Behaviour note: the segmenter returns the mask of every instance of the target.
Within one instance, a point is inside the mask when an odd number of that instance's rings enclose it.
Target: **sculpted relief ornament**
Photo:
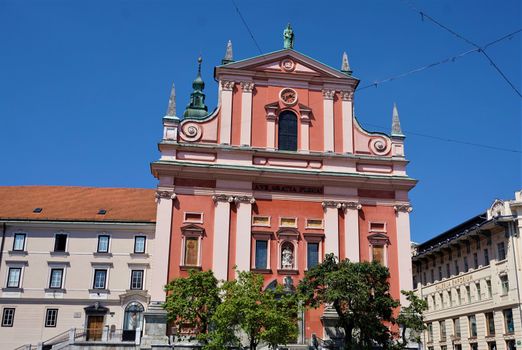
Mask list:
[[[244,93],[245,92],[250,93],[252,92],[254,87],[254,83],[252,82],[240,82],[240,85]]]
[[[409,205],[407,204],[403,204],[405,205],[396,205],[394,206],[394,210],[397,212],[403,212],[408,213],[412,212],[413,208]]]
[[[255,198],[251,196],[237,196],[222,194],[212,195],[212,201],[213,199],[214,203],[221,202],[235,203],[236,205],[240,203],[245,203],[254,204],[255,202]]]
[[[323,201],[322,203],[322,207],[325,208],[334,208],[346,210],[347,209],[353,209],[358,210],[362,209],[362,205],[360,203],[356,202],[335,201]]]
[[[287,246],[283,249],[282,254],[282,262],[281,264],[283,269],[293,269],[293,253],[290,247]]]
[[[323,89],[322,92],[324,99],[329,100],[335,99],[334,98],[335,94],[335,90],[327,89]]]
[[[284,104],[289,106],[294,105],[297,103],[297,92],[294,90],[289,88],[285,88],[280,91],[280,99]]]
[[[345,101],[353,101],[353,91],[340,91],[340,95],[342,100]]]
[[[162,199],[175,199],[176,197],[176,193],[175,195],[174,191],[162,190],[157,190],[156,193],[155,197],[157,200]]]
[[[220,82],[222,90],[228,91],[232,91],[235,84],[236,83],[232,81],[222,80]]]

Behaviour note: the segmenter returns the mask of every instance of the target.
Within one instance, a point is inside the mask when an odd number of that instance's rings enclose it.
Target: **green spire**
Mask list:
[[[205,84],[201,76],[201,67],[202,59],[200,56],[198,59],[198,73],[195,79],[192,84],[193,90],[190,96],[190,102],[182,116],[187,119],[196,119],[201,118],[207,115],[208,109],[205,103],[205,95],[203,91]]]

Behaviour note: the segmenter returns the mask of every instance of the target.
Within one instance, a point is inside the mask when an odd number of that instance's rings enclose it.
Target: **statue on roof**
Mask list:
[[[293,49],[294,43],[294,33],[291,27],[290,23],[289,22],[283,33],[284,41],[284,48],[287,49]]]

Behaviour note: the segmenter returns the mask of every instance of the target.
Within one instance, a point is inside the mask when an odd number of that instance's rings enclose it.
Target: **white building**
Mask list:
[[[497,200],[485,213],[478,215],[455,227],[417,246],[413,261],[414,286],[417,286],[417,293],[428,302],[429,308],[425,315],[427,328],[422,337],[423,348],[431,350],[504,350],[511,350],[522,347],[521,296],[519,287],[522,282],[522,248],[520,234],[522,227],[522,191],[515,193],[515,199],[507,201]]]
[[[142,189],[25,186],[21,187],[0,187],[0,232],[1,236],[0,275],[1,290],[0,307],[0,349],[11,349],[26,344],[36,344],[48,340],[47,345],[75,336],[77,340],[101,341],[122,340],[135,341],[136,329],[143,329],[143,314],[149,304],[150,276],[156,213],[155,190]],[[70,328],[76,328],[72,335]]]

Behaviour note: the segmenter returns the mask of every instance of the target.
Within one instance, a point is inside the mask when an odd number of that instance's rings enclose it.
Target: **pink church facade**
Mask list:
[[[181,119],[176,116],[174,94],[172,94],[168,112],[163,121],[163,138],[158,146],[162,157],[151,165],[152,173],[159,180],[156,240],[166,243],[155,249],[155,264],[169,269],[153,269],[152,301],[164,301],[163,285],[171,279],[186,275],[189,269],[212,270],[219,280],[229,280],[235,278],[235,270],[250,270],[264,275],[266,287],[290,276],[295,286],[306,270],[321,262],[328,252],[355,262],[377,260],[390,268],[392,295],[399,300],[401,289],[412,289],[409,214],[411,210],[408,193],[417,183],[407,175],[403,133],[394,107],[392,135],[368,132],[361,127],[354,115],[354,94],[359,81],[351,75],[346,57],[341,70],[334,69],[290,48],[239,61],[233,61],[230,46],[222,65],[215,67],[214,75],[219,87],[218,107],[209,114],[204,103],[203,84],[200,73],[194,82],[191,103]],[[300,325],[300,342],[305,342],[314,334],[321,338],[329,339],[328,310],[307,310]]]

